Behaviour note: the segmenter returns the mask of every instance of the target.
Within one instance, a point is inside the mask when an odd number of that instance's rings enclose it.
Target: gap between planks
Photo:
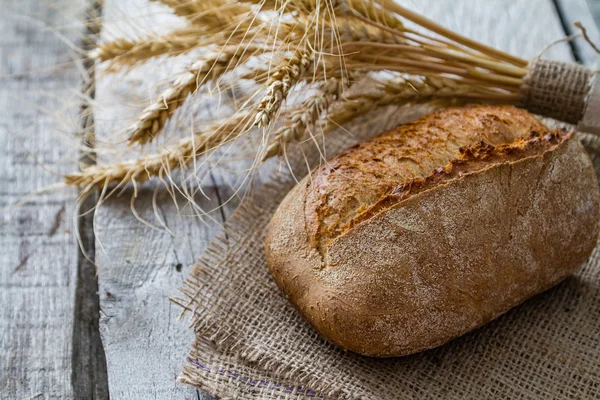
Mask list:
[[[77,256],[77,281],[76,285],[72,345],[72,372],[71,379],[74,399],[109,400],[109,394],[106,358],[99,331],[100,306],[96,268],[93,262],[95,255],[95,242],[93,225],[94,213],[90,211],[95,207],[98,200],[98,194],[94,192],[81,202],[76,211],[77,220],[76,228],[81,241]],[[81,135],[83,149],[80,159],[80,166],[95,165],[94,142],[94,115],[89,101],[84,100],[80,109]],[[99,31],[98,21],[102,11],[101,3],[91,0],[85,15],[86,29],[83,39],[83,47],[86,51],[94,48]],[[94,61],[86,58],[83,62],[84,69],[89,72],[89,76],[84,78],[81,91],[93,101],[95,94],[95,82]]]

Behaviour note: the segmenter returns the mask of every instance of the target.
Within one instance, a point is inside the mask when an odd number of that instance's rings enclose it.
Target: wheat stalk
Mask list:
[[[168,120],[183,103],[188,96],[195,91],[209,79],[216,79],[254,55],[262,47],[247,47],[241,49],[237,46],[228,46],[208,54],[195,62],[183,73],[155,100],[140,114],[136,122],[130,127],[129,141],[144,144],[153,140]]]
[[[299,141],[304,137],[307,131],[311,129],[323,112],[327,111],[333,101],[339,97],[342,91],[345,86],[342,80],[336,78],[332,78],[319,84],[318,91],[315,95],[311,95],[301,106],[291,112],[284,125],[275,132],[273,140],[267,148],[264,157],[266,159],[285,152],[288,144],[293,141]]]
[[[88,189],[112,183],[138,182],[149,177],[168,173],[175,168],[185,167],[196,158],[248,131],[251,126],[266,128],[276,126],[278,116],[283,115],[283,122],[277,130],[263,132],[264,138],[271,138],[267,145],[258,149],[267,158],[284,153],[290,143],[302,141],[309,135],[324,134],[375,108],[390,105],[452,100],[515,103],[526,71],[526,61],[453,32],[389,0],[153,0],[170,7],[176,15],[186,19],[188,26],[157,38],[134,40],[121,39],[100,45],[93,53],[96,59],[122,65],[131,65],[161,55],[174,56],[196,48],[212,47],[141,113],[130,129],[130,143],[142,144],[149,142],[163,130],[166,123],[189,96],[209,80],[218,79],[231,70],[244,79],[252,79],[257,86],[255,93],[243,98],[244,103],[231,118],[235,126],[217,122],[208,129],[178,143],[164,151],[135,160],[91,167],[66,178],[68,183],[83,185]],[[317,89],[316,93],[297,106],[287,96],[298,84]],[[365,76],[383,71],[389,77],[354,81],[346,91],[349,71]],[[247,63],[254,54],[269,56],[278,62]],[[407,28],[406,20],[419,25],[422,29]],[[237,68],[243,64],[249,66],[249,71]]]
[[[313,59],[313,54],[303,49],[295,52],[290,59],[279,65],[272,74],[269,81],[266,94],[261,98],[258,104],[258,111],[255,117],[254,124],[260,127],[267,127],[270,123],[274,115],[279,109],[285,100],[290,89],[305,73],[309,68]]]
[[[175,145],[164,149],[157,153],[149,155],[139,159],[134,159],[103,165],[94,165],[86,167],[80,171],[65,176],[65,182],[70,185],[81,186],[84,194],[97,187],[104,187],[111,184],[117,184],[118,187],[128,183],[141,183],[153,177],[161,177],[176,169],[182,169],[193,162],[195,158],[206,153],[246,132],[251,126],[251,117],[249,113],[239,112],[224,121],[218,121],[203,130],[181,140]]]
[[[465,37],[430,20],[396,3],[392,0],[372,0],[381,5],[384,9],[403,17],[433,32],[464,46],[503,61],[519,66],[523,67],[527,65],[527,61],[502,51],[483,44],[469,38]]]

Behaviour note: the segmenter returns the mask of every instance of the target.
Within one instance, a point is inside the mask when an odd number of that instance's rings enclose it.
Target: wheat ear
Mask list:
[[[95,49],[90,52],[90,56],[95,59],[101,61],[114,61],[115,64],[131,66],[157,56],[166,55],[173,56],[182,54],[204,44],[199,36],[199,32],[197,28],[184,28],[172,32],[165,36],[161,37],[144,38],[132,40],[121,38],[108,42],[100,44]]]
[[[370,0],[345,0],[340,2],[340,6],[343,10],[345,8],[351,12],[362,16],[374,22],[396,29],[403,29],[404,27],[403,23],[393,14],[382,8],[372,1]]]
[[[367,92],[359,92],[342,96],[339,100],[331,99],[330,111],[326,116],[311,124],[317,126],[317,133],[326,134],[377,108],[392,105],[401,105],[430,102],[435,100],[466,99],[502,103],[509,103],[515,101],[514,95],[484,90],[476,86],[462,83],[450,78],[436,77],[414,78],[410,77],[402,78],[398,77],[390,80],[373,80],[372,85],[378,90]],[[290,133],[284,134],[282,133],[269,145],[264,160],[279,154],[290,142],[303,138]],[[281,129],[289,129],[292,127],[285,127]]]
[[[461,83],[455,79],[440,77],[424,77],[420,78],[406,77],[377,81],[373,83],[380,89],[373,92],[359,92],[344,97],[322,121],[321,128],[324,134],[375,108],[394,104],[401,105],[430,102],[436,100],[458,99],[502,103],[515,101],[514,94],[496,93],[484,90],[475,85]]]
[[[223,28],[239,24],[238,30],[244,31],[251,26],[244,21],[246,16],[252,11],[248,5],[231,0],[153,0],[151,1],[159,2],[171,8],[177,15],[188,19],[191,23],[200,27],[205,31],[212,31],[217,32]]]
[[[258,111],[255,117],[254,124],[260,127],[267,127],[285,100],[290,89],[305,73],[309,68],[313,59],[313,54],[303,49],[295,52],[290,59],[277,67],[270,77],[267,88],[267,93],[258,101]]]
[[[294,110],[290,111],[289,116],[282,126],[274,133],[274,137],[267,149],[263,159],[267,159],[279,154],[283,154],[289,143],[293,141],[299,141],[304,137],[307,131],[313,127],[323,112],[328,110],[332,102],[340,96],[344,86],[342,82],[346,82],[336,78],[332,78],[324,82],[321,82],[318,89],[318,93],[312,95],[302,103],[302,105]]]
[[[143,144],[152,141],[176,110],[182,105],[186,98],[208,80],[218,78],[231,69],[235,68],[238,64],[250,58],[259,47],[251,47],[241,48],[237,45],[223,47],[218,51],[212,52],[195,62],[182,74],[155,100],[140,114],[136,122],[130,127],[129,141]]]
[[[196,158],[235,138],[250,129],[252,119],[250,114],[239,112],[224,121],[219,121],[201,131],[183,139],[178,143],[155,154],[147,155],[140,159],[133,159],[109,164],[89,166],[78,172],[65,176],[65,184],[83,187],[82,192],[86,193],[98,186],[104,187],[110,184],[116,184],[120,186],[130,182],[135,184],[143,182],[155,176],[163,176],[176,169],[182,169],[193,162]]]

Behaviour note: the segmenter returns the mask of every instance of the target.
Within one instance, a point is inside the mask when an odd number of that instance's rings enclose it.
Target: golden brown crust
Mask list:
[[[436,168],[430,175],[424,178],[416,178],[403,182],[381,197],[375,204],[364,207],[362,211],[351,219],[336,232],[328,237],[329,241],[346,232],[353,227],[367,220],[409,197],[463,175],[485,169],[496,164],[515,161],[529,157],[536,156],[548,151],[554,150],[561,142],[569,138],[574,133],[564,130],[559,130],[542,135],[534,130],[528,139],[518,138],[509,144],[493,146],[482,141],[472,146],[460,148],[458,156],[443,167]]]
[[[312,181],[306,178],[290,192],[273,217],[265,239],[267,262],[277,282],[302,315],[327,339],[347,349],[371,356],[394,356],[408,354],[439,345],[491,320],[512,307],[563,279],[588,257],[596,242],[600,209],[598,184],[589,159],[574,136],[565,132],[552,133],[528,113],[505,107],[475,107],[441,112],[410,125],[418,130],[399,128],[393,132],[409,135],[402,143],[419,140],[418,133],[432,131],[423,121],[439,126],[444,115],[450,120],[445,137],[469,136],[469,140],[452,139],[455,153],[443,158],[438,135],[429,135],[421,145],[436,156],[429,158],[422,151],[415,162],[432,168],[414,176],[390,173],[398,179],[371,197],[360,197],[369,206],[360,213],[347,213],[347,195],[369,195],[371,178],[352,183],[334,177],[332,172],[322,168],[314,172]],[[388,134],[386,140],[372,139],[376,146],[362,144],[334,159],[333,165],[362,169],[362,163],[385,154],[403,154],[389,150],[399,142]],[[341,215],[332,231],[326,223],[323,240],[315,230],[336,206]],[[324,203],[318,199],[324,193],[335,198]],[[430,174],[444,167],[444,173]],[[451,122],[462,116],[463,123]],[[350,170],[341,168],[347,176]]]
[[[412,180],[425,178],[435,170],[461,157],[461,148],[474,146],[482,141],[492,146],[509,144],[520,138],[526,138],[535,132],[542,136],[551,131],[528,112],[513,107],[483,106],[474,106],[467,108],[452,108],[428,115],[414,122],[402,125],[369,140],[365,140],[330,160],[313,173],[313,182],[308,194],[306,216],[311,239],[316,245],[343,232],[343,228],[363,212],[389,194],[398,185]]]

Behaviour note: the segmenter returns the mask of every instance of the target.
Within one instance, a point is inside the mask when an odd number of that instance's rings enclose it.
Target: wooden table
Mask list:
[[[84,213],[96,203],[93,197],[76,209],[77,190],[69,189],[35,195],[21,206],[6,208],[33,191],[61,181],[60,175],[78,168],[78,159],[86,154],[75,147],[93,121],[77,93],[82,90],[90,94],[93,87],[98,101],[123,94],[117,88],[94,84],[95,77],[82,73],[87,65],[71,62],[77,57],[74,48],[88,46],[83,39],[91,33],[84,23],[87,15],[95,13],[91,0],[54,1],[4,0],[0,23],[0,209],[0,399],[108,399],[192,399],[207,399],[211,397],[175,382],[194,335],[185,322],[176,321],[180,310],[169,301],[197,258],[235,208],[239,199],[222,204],[232,193],[227,172],[211,174],[202,207],[208,209],[223,206],[204,221],[181,217],[171,201],[158,201],[158,212],[175,235],[143,225],[130,210],[130,196],[113,197],[94,213]],[[461,33],[524,57],[533,57],[548,44],[573,32],[572,22],[581,20],[598,44],[600,37],[584,0],[407,0],[402,3]],[[594,64],[599,58],[587,44],[581,41],[557,44],[544,54],[549,58]],[[154,212],[150,196],[141,196],[135,206],[142,217],[150,217]],[[100,132],[107,127],[106,112],[98,111],[94,127]],[[119,2],[105,0],[103,13],[109,13]],[[79,251],[77,236],[84,250]]]

